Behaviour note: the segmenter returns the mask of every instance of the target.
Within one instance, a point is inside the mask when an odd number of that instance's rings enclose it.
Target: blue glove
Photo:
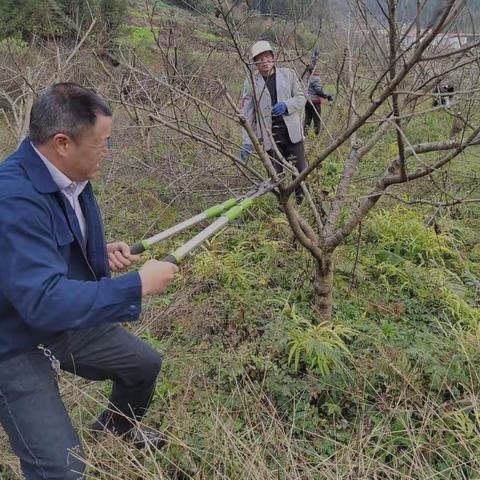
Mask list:
[[[275,104],[272,109],[272,115],[275,116],[282,116],[288,113],[287,110],[287,106],[285,102],[279,102]]]
[[[249,156],[252,151],[253,147],[251,144],[242,144],[240,148],[240,154],[239,158],[240,162],[245,163],[246,163],[247,160]]]

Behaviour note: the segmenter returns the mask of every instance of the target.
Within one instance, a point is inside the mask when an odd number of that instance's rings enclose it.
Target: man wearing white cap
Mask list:
[[[252,126],[257,136],[261,141],[265,150],[273,160],[276,170],[281,173],[283,167],[273,148],[273,141],[284,158],[290,162],[294,163],[300,173],[305,167],[305,157],[303,139],[303,132],[301,116],[306,102],[305,96],[301,89],[299,80],[294,70],[287,68],[279,68],[275,66],[274,55],[271,45],[266,41],[258,41],[251,47],[251,54],[256,70],[253,74],[253,79],[247,78],[244,84],[242,103],[242,111],[246,119]],[[243,130],[243,143],[241,147],[240,160],[245,163],[252,149],[252,143],[247,133]],[[302,192],[299,188],[296,192],[297,203],[302,201]]]

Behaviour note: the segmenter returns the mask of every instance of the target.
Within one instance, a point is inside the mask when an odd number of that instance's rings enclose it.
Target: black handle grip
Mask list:
[[[167,255],[161,260],[164,262],[166,262],[171,263],[175,265],[178,265],[178,262],[176,257],[172,255]]]
[[[130,250],[131,254],[137,255],[140,254],[146,250],[146,249],[143,243],[142,242],[138,242],[131,246]]]

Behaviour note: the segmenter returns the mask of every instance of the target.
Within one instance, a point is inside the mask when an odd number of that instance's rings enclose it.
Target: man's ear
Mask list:
[[[58,155],[63,157],[68,155],[69,150],[72,146],[72,140],[66,135],[62,133],[57,133],[52,139],[52,145]]]

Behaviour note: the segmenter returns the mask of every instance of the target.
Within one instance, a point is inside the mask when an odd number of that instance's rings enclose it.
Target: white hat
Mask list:
[[[273,50],[269,42],[267,41],[262,40],[253,44],[251,48],[251,55],[252,59],[256,57],[258,55],[264,52],[271,51],[273,55]]]

